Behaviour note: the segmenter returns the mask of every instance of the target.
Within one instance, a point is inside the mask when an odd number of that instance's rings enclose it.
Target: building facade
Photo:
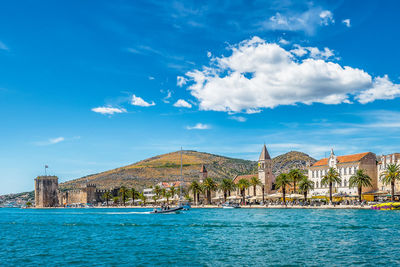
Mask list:
[[[377,185],[378,183],[378,190],[383,191],[390,192],[391,194],[391,184],[387,185],[383,183],[381,177],[384,172],[389,164],[395,164],[400,165],[400,153],[392,153],[394,154],[382,155],[381,154],[378,164],[377,168],[378,174],[377,173],[378,180]],[[395,186],[395,191],[399,190],[400,186],[400,181],[396,181]]]
[[[56,207],[59,205],[58,198],[58,177],[56,176],[38,176],[35,180],[35,207],[40,208],[52,207]]]
[[[327,174],[329,168],[333,168],[337,170],[340,175],[341,183],[333,183],[333,192],[344,195],[357,195],[358,193],[356,187],[349,187],[349,181],[350,177],[355,174],[358,169],[362,169],[372,178],[372,187],[363,188],[363,192],[367,192],[377,190],[378,186],[377,171],[377,159],[375,154],[371,152],[362,153],[350,155],[340,156],[335,155],[332,148],[329,158],[321,159],[308,168],[308,176],[314,183],[314,189],[310,193],[315,196],[320,196],[329,194],[329,185],[325,185],[321,183],[322,178]]]

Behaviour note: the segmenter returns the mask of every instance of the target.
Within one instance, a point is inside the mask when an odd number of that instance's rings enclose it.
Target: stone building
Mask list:
[[[400,165],[400,153],[394,153],[392,154],[386,155],[382,155],[380,156],[380,160],[378,162],[377,171],[378,171],[377,175],[378,181],[377,180],[378,186],[378,190],[385,191],[389,193],[391,193],[391,185],[384,185],[380,178],[382,174],[387,168],[388,164],[395,164]],[[400,181],[395,182],[395,191],[399,190],[400,186]]]
[[[95,204],[102,201],[102,195],[107,191],[105,190],[97,190],[95,184],[87,184],[84,188],[78,189],[69,190],[64,192],[60,192],[60,202],[62,205],[83,204]]]
[[[265,189],[265,194],[270,194],[273,188],[273,184],[275,183],[275,177],[272,170],[272,161],[265,144],[264,143],[258,162],[258,177]]]
[[[200,177],[199,175],[200,180],[199,180],[201,184],[208,176],[208,173],[206,168],[203,164],[200,171]]]
[[[38,176],[35,180],[35,207],[39,208],[50,207],[57,207],[59,203],[58,200],[58,177],[56,176]]]
[[[349,181],[350,177],[355,174],[358,169],[362,169],[372,178],[372,187],[363,188],[363,192],[377,190],[378,185],[377,178],[377,159],[375,154],[371,152],[368,152],[350,155],[338,156],[335,155],[332,148],[329,158],[321,159],[308,168],[308,176],[314,183],[314,190],[310,191],[311,195],[325,195],[329,194],[329,185],[322,185],[321,181],[331,167],[336,169],[340,173],[341,183],[333,184],[333,192],[346,195],[357,195],[358,193],[356,187],[349,187]]]

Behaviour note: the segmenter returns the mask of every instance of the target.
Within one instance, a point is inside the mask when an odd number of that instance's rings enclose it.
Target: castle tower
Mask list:
[[[272,189],[272,185],[275,181],[275,176],[273,175],[272,168],[272,160],[264,143],[258,162],[258,175],[259,179],[265,187],[265,193],[270,194]]]
[[[208,176],[208,173],[206,168],[203,164],[200,171],[200,180],[201,184]]]
[[[56,176],[38,176],[35,180],[35,205],[37,208],[50,207],[57,207],[59,202],[58,201],[58,177]]]
[[[86,203],[91,204],[95,204],[96,202],[96,185],[94,184],[87,184],[85,189],[84,190],[86,193]]]

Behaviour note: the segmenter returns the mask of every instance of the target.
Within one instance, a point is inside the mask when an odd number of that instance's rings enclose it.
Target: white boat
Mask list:
[[[239,204],[235,203],[224,203],[222,206],[222,208],[227,209],[229,209],[240,208]]]

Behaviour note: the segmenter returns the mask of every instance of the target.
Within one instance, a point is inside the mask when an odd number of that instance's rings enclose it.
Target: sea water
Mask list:
[[[82,266],[143,266],[147,265],[180,266],[221,266],[308,265],[314,266],[331,265],[383,265],[400,266],[400,211],[352,210],[306,210],[284,209],[195,209],[177,214],[149,214],[150,210],[140,209],[10,209],[2,208],[0,212],[0,258],[1,266],[63,266],[67,265]]]

